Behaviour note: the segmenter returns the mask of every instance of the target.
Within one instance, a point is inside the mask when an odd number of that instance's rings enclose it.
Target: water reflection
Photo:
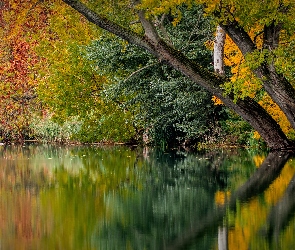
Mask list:
[[[180,249],[187,248],[197,238],[205,233],[208,229],[217,227],[223,224],[224,217],[237,216],[232,223],[235,230],[242,226],[242,232],[239,233],[245,234],[249,233],[244,231],[256,225],[256,222],[250,220],[252,219],[260,221],[264,216],[264,214],[254,214],[259,212],[257,205],[257,196],[263,193],[275,180],[280,174],[290,156],[289,152],[270,152],[264,161],[248,180],[230,196],[226,202],[221,206],[208,212],[202,220],[196,221],[194,226],[190,228],[181,235],[176,238],[166,249]],[[280,207],[278,209],[274,208],[266,224],[269,225],[268,231],[272,231],[274,227],[276,230],[281,223],[275,223],[282,220],[287,223],[286,218],[290,215],[292,215],[294,210],[293,202],[288,202],[293,204],[287,208],[285,199],[284,201],[279,202],[277,206],[281,205],[287,213],[282,215]],[[249,249],[249,235],[242,235],[242,242],[239,242],[240,239],[232,239],[235,243],[231,245],[231,247],[238,246],[241,248]],[[219,249],[230,249],[228,239],[219,239]],[[218,236],[223,238],[228,237],[227,228],[219,227],[218,230]],[[285,195],[286,199],[291,197],[289,193],[293,191],[293,183],[292,179]],[[251,213],[247,216],[243,215],[241,206],[249,207],[245,213]],[[236,221],[236,219],[241,220],[243,216],[248,219],[242,222],[243,226],[240,221]],[[272,240],[270,237],[266,243],[272,244]],[[282,226],[277,232],[276,237],[283,228]],[[253,228],[250,233],[254,233],[257,230]],[[252,246],[256,249],[263,249],[256,246]],[[235,236],[240,236],[238,231]],[[283,184],[280,188],[286,188]],[[288,172],[286,179],[290,176]],[[254,202],[254,209],[251,207]],[[294,173],[293,168],[290,172]],[[271,191],[276,192],[276,190],[272,190]]]
[[[163,153],[154,149],[133,149],[126,147],[62,147],[29,145],[24,147],[0,147],[0,245],[2,249],[168,249],[255,249],[292,249],[295,242],[294,236],[295,186],[295,170],[292,158],[287,152],[257,152],[242,150],[230,150],[193,153],[177,151]]]

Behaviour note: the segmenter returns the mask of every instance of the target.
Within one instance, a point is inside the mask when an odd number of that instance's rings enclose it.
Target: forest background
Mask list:
[[[57,1],[2,0],[0,4],[0,73],[0,141],[6,143],[33,140],[48,142],[115,143],[147,143],[165,148],[178,145],[240,145],[257,146],[264,145],[264,140],[252,126],[234,111],[212,93],[157,56],[92,24],[68,5],[79,1]],[[143,26],[139,13],[145,11],[145,20],[149,21],[165,43],[184,54],[192,62],[197,63],[208,76],[214,72],[214,43],[219,32],[223,33],[225,39],[221,49],[224,72],[217,72],[220,77],[228,79],[219,83],[225,97],[229,95],[234,106],[240,102],[257,103],[268,113],[290,141],[295,139],[294,129],[284,111],[268,93],[265,83],[265,76],[259,77],[259,69],[265,64],[276,68],[276,73],[287,81],[291,87],[290,93],[294,93],[294,35],[295,23],[292,15],[295,5],[290,1],[266,1],[265,5],[258,5],[253,1],[206,1],[206,5],[201,1],[144,1],[139,5],[130,5],[129,1],[90,1],[83,1],[88,6],[107,19],[140,34],[144,34]],[[251,53],[244,53],[231,36],[230,24],[237,22],[240,26],[234,25],[247,34],[255,46]],[[273,33],[279,33],[276,44],[265,43],[268,33],[272,26]],[[218,31],[219,24],[224,30]]]

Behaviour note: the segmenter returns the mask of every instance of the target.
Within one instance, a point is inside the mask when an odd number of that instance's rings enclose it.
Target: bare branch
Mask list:
[[[160,20],[158,20],[157,16],[156,19],[156,25],[159,29],[162,35],[163,35],[163,39],[170,45],[173,46],[173,44],[166,29],[165,30],[164,22],[166,15],[164,14],[162,15]]]
[[[159,62],[155,62],[157,63],[150,64],[143,67],[135,71],[128,76],[124,81],[125,82],[127,81],[135,75],[144,70],[157,64],[159,64]]]

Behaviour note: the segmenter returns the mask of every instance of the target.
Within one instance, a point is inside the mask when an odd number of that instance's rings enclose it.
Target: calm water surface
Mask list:
[[[277,153],[255,152],[244,150],[226,150],[191,153],[183,151],[160,152],[154,149],[133,149],[126,147],[59,147],[44,145],[28,145],[23,147],[9,146],[0,146],[0,249],[51,249],[78,249],[125,250],[181,249],[216,250],[239,249],[295,249],[295,221],[294,217],[295,205],[295,161],[286,153]]]

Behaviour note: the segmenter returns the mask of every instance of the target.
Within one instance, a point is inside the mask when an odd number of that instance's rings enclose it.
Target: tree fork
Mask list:
[[[263,86],[265,90],[276,104],[277,104],[284,113],[294,130],[295,128],[295,90],[290,83],[282,74],[278,74],[273,64],[264,63],[259,67],[253,71],[259,79],[263,82]],[[254,52],[257,48],[253,41],[251,39],[246,31],[239,25],[237,21],[232,22],[227,24],[220,24],[220,25],[234,42],[238,47],[244,56],[246,56],[246,54]],[[275,25],[272,23],[268,26],[264,27],[264,43],[263,47],[270,51],[274,49],[278,46],[279,40],[279,33],[281,28],[281,24]]]

